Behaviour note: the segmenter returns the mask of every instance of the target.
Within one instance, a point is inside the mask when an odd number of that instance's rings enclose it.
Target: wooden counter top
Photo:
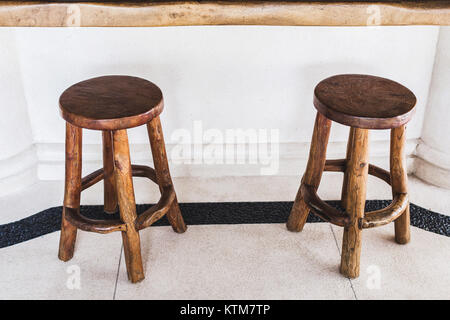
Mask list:
[[[30,2],[9,1],[0,3],[0,26],[48,27],[132,27],[212,25],[277,25],[300,26],[356,26],[379,25],[450,25],[450,1],[172,1],[120,2],[80,1]]]

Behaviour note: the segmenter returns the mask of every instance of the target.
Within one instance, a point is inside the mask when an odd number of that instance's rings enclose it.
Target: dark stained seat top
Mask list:
[[[70,123],[76,126],[90,129],[105,130],[113,130],[130,128],[145,124],[162,112],[163,108],[163,96],[161,91],[156,85],[149,81],[141,78],[126,76],[113,75],[94,78],[77,83],[65,90],[59,99],[59,103],[62,117]]]
[[[376,76],[352,74],[345,74],[330,77],[322,81],[315,87],[314,94],[314,104],[317,110],[329,119],[348,126],[370,129],[386,129],[398,127],[408,122],[413,115],[416,102],[416,97],[411,91],[402,85],[394,81]]]

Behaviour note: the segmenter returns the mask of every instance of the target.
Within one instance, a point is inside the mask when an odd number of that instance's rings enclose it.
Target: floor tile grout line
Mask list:
[[[115,283],[113,296],[112,300],[116,300],[116,294],[118,282],[119,275],[121,262],[122,255],[123,249],[123,243],[121,246],[119,258],[118,266],[117,270]]]
[[[338,252],[339,252],[339,256],[341,256],[341,253],[336,236],[332,227],[331,224],[329,226],[333,235]],[[356,301],[357,300],[358,300],[355,290],[353,286],[352,280],[348,277],[346,278],[348,279],[352,290]]]

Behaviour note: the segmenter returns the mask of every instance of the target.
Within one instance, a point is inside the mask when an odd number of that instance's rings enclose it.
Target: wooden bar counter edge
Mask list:
[[[344,1],[340,2],[324,1],[314,1],[310,2],[300,1],[210,1],[195,2],[189,1],[120,3],[108,2],[31,2],[8,1],[0,3],[0,26],[7,27],[147,27],[170,26],[215,25],[268,25],[291,26],[350,26],[405,25],[450,25],[450,1]]]

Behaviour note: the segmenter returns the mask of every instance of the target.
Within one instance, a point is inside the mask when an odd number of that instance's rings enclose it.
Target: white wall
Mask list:
[[[330,75],[340,73],[366,73],[387,77],[402,83],[411,89],[418,98],[417,113],[408,128],[409,154],[414,152],[416,141],[421,135],[439,31],[439,27],[349,27],[341,28],[319,27],[225,27],[111,28],[47,28],[0,29],[1,52],[8,52],[7,62],[20,65],[13,77],[22,79],[23,83],[0,77],[0,88],[7,84],[15,90],[23,86],[24,94],[6,95],[7,104],[26,104],[31,124],[32,135],[40,162],[39,175],[40,179],[63,179],[64,121],[60,118],[57,105],[58,97],[65,88],[78,81],[91,77],[108,74],[129,74],[144,77],[158,84],[164,92],[166,108],[162,117],[167,145],[171,149],[173,131],[182,128],[192,130],[193,121],[201,120],[204,129],[260,128],[279,129],[281,159],[294,159],[281,166],[279,174],[300,174],[306,158],[314,120],[315,109],[312,105],[312,91],[317,82]],[[219,170],[203,165],[188,169],[185,164],[174,167],[175,175],[217,175],[254,174],[243,167],[235,166]],[[148,141],[144,127],[130,130],[130,139],[133,144],[133,156],[146,162],[150,157],[147,147]],[[84,134],[85,151],[84,159],[92,161],[92,168],[100,164],[100,133],[90,131]],[[389,131],[377,131],[370,136],[373,142],[372,154],[387,160]],[[330,141],[330,151],[332,155],[344,153],[347,128],[335,124]],[[16,147],[16,142],[8,136],[6,130],[0,130],[0,140],[6,150]],[[10,120],[17,125],[18,120]],[[17,42],[17,55],[14,49]]]
[[[35,166],[36,160],[35,151],[33,147],[33,138],[29,118],[22,79],[22,74],[16,48],[16,33],[12,30],[0,32],[0,146],[0,194],[4,192],[11,192],[34,182],[36,178]]]

